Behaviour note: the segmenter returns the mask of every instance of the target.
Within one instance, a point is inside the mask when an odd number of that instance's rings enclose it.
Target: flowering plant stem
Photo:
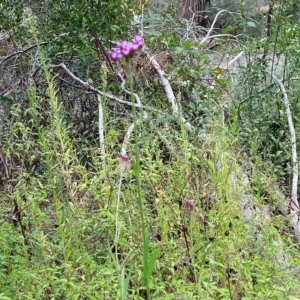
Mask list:
[[[147,228],[146,228],[144,212],[144,208],[141,190],[140,167],[140,162],[138,141],[137,130],[137,122],[136,109],[135,105],[132,106],[134,125],[135,151],[134,173],[136,178],[137,184],[137,189],[139,205],[140,215],[142,226],[143,250],[143,271],[146,288],[147,298],[149,300],[151,299],[150,290],[150,280],[157,254],[158,254],[155,250],[149,260],[149,237]],[[131,96],[131,100],[134,105],[133,86],[133,81],[131,61],[129,63],[129,76]]]

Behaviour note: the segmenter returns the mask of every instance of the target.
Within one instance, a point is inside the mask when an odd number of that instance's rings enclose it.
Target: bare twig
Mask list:
[[[283,96],[283,101],[285,106],[291,138],[291,142],[292,162],[292,180],[291,199],[292,201],[291,206],[292,210],[298,211],[299,209],[299,205],[297,197],[298,174],[297,150],[296,147],[296,139],[295,128],[293,122],[292,114],[290,109],[290,105],[285,87],[281,81],[273,75],[272,76],[277,84],[278,84],[280,89]]]
[[[126,101],[120,99],[110,94],[102,92],[91,85],[87,82],[82,80],[71,72],[63,62],[62,64],[51,66],[54,67],[59,67],[63,68],[70,77],[79,83],[88,90],[93,92],[97,95],[98,99],[99,117],[99,134],[100,150],[103,157],[103,165],[105,165],[104,160],[105,149],[103,127],[104,129],[103,118],[103,114],[102,107],[101,96],[104,96],[110,99],[112,99],[120,103],[128,105],[137,107],[138,108],[142,108],[141,102],[139,96],[134,92],[133,95],[137,103],[133,103]],[[134,128],[134,124],[131,124],[127,131],[122,145],[121,154],[126,156],[126,146],[130,138],[130,136]],[[118,75],[122,81],[121,89],[128,94],[132,94],[125,87],[125,81],[121,75]],[[143,111],[144,115],[144,119],[147,119],[147,113]]]
[[[241,52],[236,56],[232,59],[230,60],[227,66],[228,68],[230,66],[244,54],[243,50],[242,52]]]
[[[0,65],[10,60],[16,56],[24,54],[32,49],[42,45],[44,45],[48,44],[48,42],[44,42],[42,43],[33,45],[24,50],[13,53],[5,57],[0,61]]]
[[[214,19],[212,24],[203,40],[199,43],[204,44],[210,37],[210,35],[212,31],[214,28],[215,24],[219,17],[222,13],[227,12],[226,10],[222,10],[218,12]]]
[[[105,93],[97,89],[91,85],[87,82],[84,81],[72,73],[67,67],[64,63],[57,65],[53,65],[51,66],[56,68],[59,67],[63,68],[70,77],[79,83],[88,90],[100,95],[116,101],[122,104],[127,104],[125,105],[133,106],[133,105],[138,108],[142,108],[142,107],[146,109],[153,110],[155,110],[149,107],[144,107],[140,105],[142,104],[134,104],[131,102],[125,101],[121,99],[120,99],[113,95],[108,93]]]
[[[123,76],[119,73],[117,74],[121,81],[121,88],[126,94],[131,95],[131,94],[133,95],[135,99],[137,104],[141,107],[142,107],[141,101],[139,97],[136,93],[132,93],[128,90],[125,88],[125,84],[126,82]],[[147,113],[143,111],[144,115],[144,119],[147,119]]]
[[[102,159],[102,168],[105,169],[105,152],[104,133],[104,127],[103,112],[102,103],[102,99],[100,94],[97,94],[98,102],[99,119],[98,120],[99,126],[98,124],[99,138],[100,151]]]
[[[127,131],[124,138],[122,145],[121,151],[121,155],[126,155],[126,145],[128,144],[129,140],[134,128],[134,123],[132,123],[127,130]]]
[[[123,141],[121,151],[121,155],[126,155],[126,146],[134,129],[134,123],[132,123],[128,128]],[[142,106],[141,103],[141,101],[139,97],[136,93],[131,92],[125,88],[125,80],[121,74],[119,73],[117,74],[121,81],[121,88],[125,93],[129,95],[133,95],[133,96],[140,107]],[[145,121],[148,117],[147,112],[143,111],[144,119]]]
[[[144,51],[144,52],[147,56],[149,59],[152,66],[153,66],[157,73],[159,77],[159,79],[161,83],[164,88],[166,96],[168,100],[171,104],[172,114],[177,117],[179,117],[179,110],[178,106],[176,102],[175,96],[169,81],[165,76],[165,73],[157,61],[154,56],[150,56],[149,52],[145,50]],[[186,128],[189,132],[193,132],[194,130],[191,124],[186,121],[182,116],[181,120],[184,124]]]
[[[291,206],[290,215],[290,222],[293,229],[293,232],[297,241],[300,241],[300,224],[299,211],[300,213],[299,205],[297,197],[298,173],[297,151],[296,144],[296,137],[295,130],[293,122],[292,115],[290,108],[290,105],[286,89],[281,80],[271,74],[274,80],[278,85],[280,89],[283,96],[283,101],[286,109],[286,113],[288,121],[289,129],[291,137],[291,141],[292,163],[292,185],[290,197],[290,208]]]

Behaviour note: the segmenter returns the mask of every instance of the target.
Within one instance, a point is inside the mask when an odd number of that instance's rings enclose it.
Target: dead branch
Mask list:
[[[150,56],[149,52],[148,52],[145,47],[144,52],[150,61],[151,65],[153,66],[157,73],[159,77],[160,82],[164,88],[166,96],[168,100],[171,104],[172,114],[177,117],[179,117],[179,111],[178,106],[176,102],[175,96],[169,81],[165,76],[165,73],[157,61],[154,56]],[[193,126],[182,117],[181,116],[181,120],[185,126],[188,132],[192,132],[194,131]]]
[[[296,147],[296,139],[295,128],[293,122],[292,114],[290,109],[290,105],[285,87],[281,81],[273,75],[272,76],[277,84],[278,84],[280,89],[283,96],[283,101],[285,106],[288,122],[291,139],[292,164],[292,179],[291,200],[291,206],[292,210],[298,211],[299,209],[299,205],[297,197],[298,174],[297,150]]]
[[[104,123],[103,114],[102,99],[100,94],[97,94],[98,102],[98,109],[99,113],[98,120],[98,125],[99,139],[100,151],[102,159],[102,168],[105,169],[105,152],[104,133]]]

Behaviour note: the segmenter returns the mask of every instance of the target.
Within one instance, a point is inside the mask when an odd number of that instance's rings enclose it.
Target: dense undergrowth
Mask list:
[[[130,102],[131,94],[122,90],[118,70],[129,78],[127,64],[105,62],[101,48],[109,48],[107,41],[131,35],[117,22],[111,33],[106,22],[118,16],[118,5],[111,0],[111,18],[92,26],[94,10],[76,37],[70,33],[83,19],[78,18],[74,24],[66,22],[63,34],[50,40],[58,32],[54,25],[58,17],[68,18],[57,13],[56,1],[51,1],[53,10],[49,27],[42,26],[35,14],[40,13],[38,4],[19,16],[14,25],[26,30],[26,44],[22,39],[6,44],[1,53],[1,105],[0,187],[1,215],[0,256],[0,299],[265,299],[299,299],[299,246],[289,227],[289,217],[284,209],[290,189],[290,139],[285,110],[278,88],[268,72],[275,70],[275,64],[267,64],[276,55],[284,57],[277,76],[283,80],[287,89],[296,130],[299,126],[298,83],[299,24],[292,18],[282,19],[281,11],[275,15],[280,31],[267,39],[250,37],[246,35],[216,38],[212,44],[201,44],[206,31],[175,19],[175,11],[161,15],[151,7],[145,12],[144,35],[147,48],[133,59],[134,77],[133,88],[145,107],[137,107],[136,136],[127,136],[133,117],[131,105],[113,100],[110,96]],[[147,51],[154,55],[166,71],[179,107],[179,115],[173,115],[161,84],[147,56]],[[99,146],[99,99],[93,90],[82,86],[77,77],[102,92],[102,108],[104,115],[104,153]],[[241,52],[249,53],[247,66],[228,68],[223,64]],[[239,30],[246,32],[251,26],[262,26],[240,14]],[[144,234],[141,219],[141,208],[144,216],[149,250],[145,253]],[[258,49],[275,50],[263,61]],[[96,25],[105,28],[103,39],[95,35]],[[75,77],[69,76],[61,66],[64,62]],[[230,24],[223,31],[227,33],[237,29]],[[183,118],[194,127],[194,132],[189,131]],[[141,193],[138,197],[137,173],[140,179]],[[138,147],[139,165],[135,164],[137,158],[134,147]],[[16,47],[26,47],[18,55]],[[145,264],[154,269],[146,273]],[[126,156],[119,152],[126,147]],[[193,200],[193,205],[187,205],[187,200]],[[130,90],[128,81],[124,86]]]

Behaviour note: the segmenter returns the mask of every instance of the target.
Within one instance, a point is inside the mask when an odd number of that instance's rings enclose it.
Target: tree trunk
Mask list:
[[[184,9],[183,18],[187,19],[188,20],[193,20],[193,22],[199,25],[206,25],[208,21],[207,18],[207,13],[205,12],[206,6],[210,1],[211,0],[185,0],[184,3]]]

